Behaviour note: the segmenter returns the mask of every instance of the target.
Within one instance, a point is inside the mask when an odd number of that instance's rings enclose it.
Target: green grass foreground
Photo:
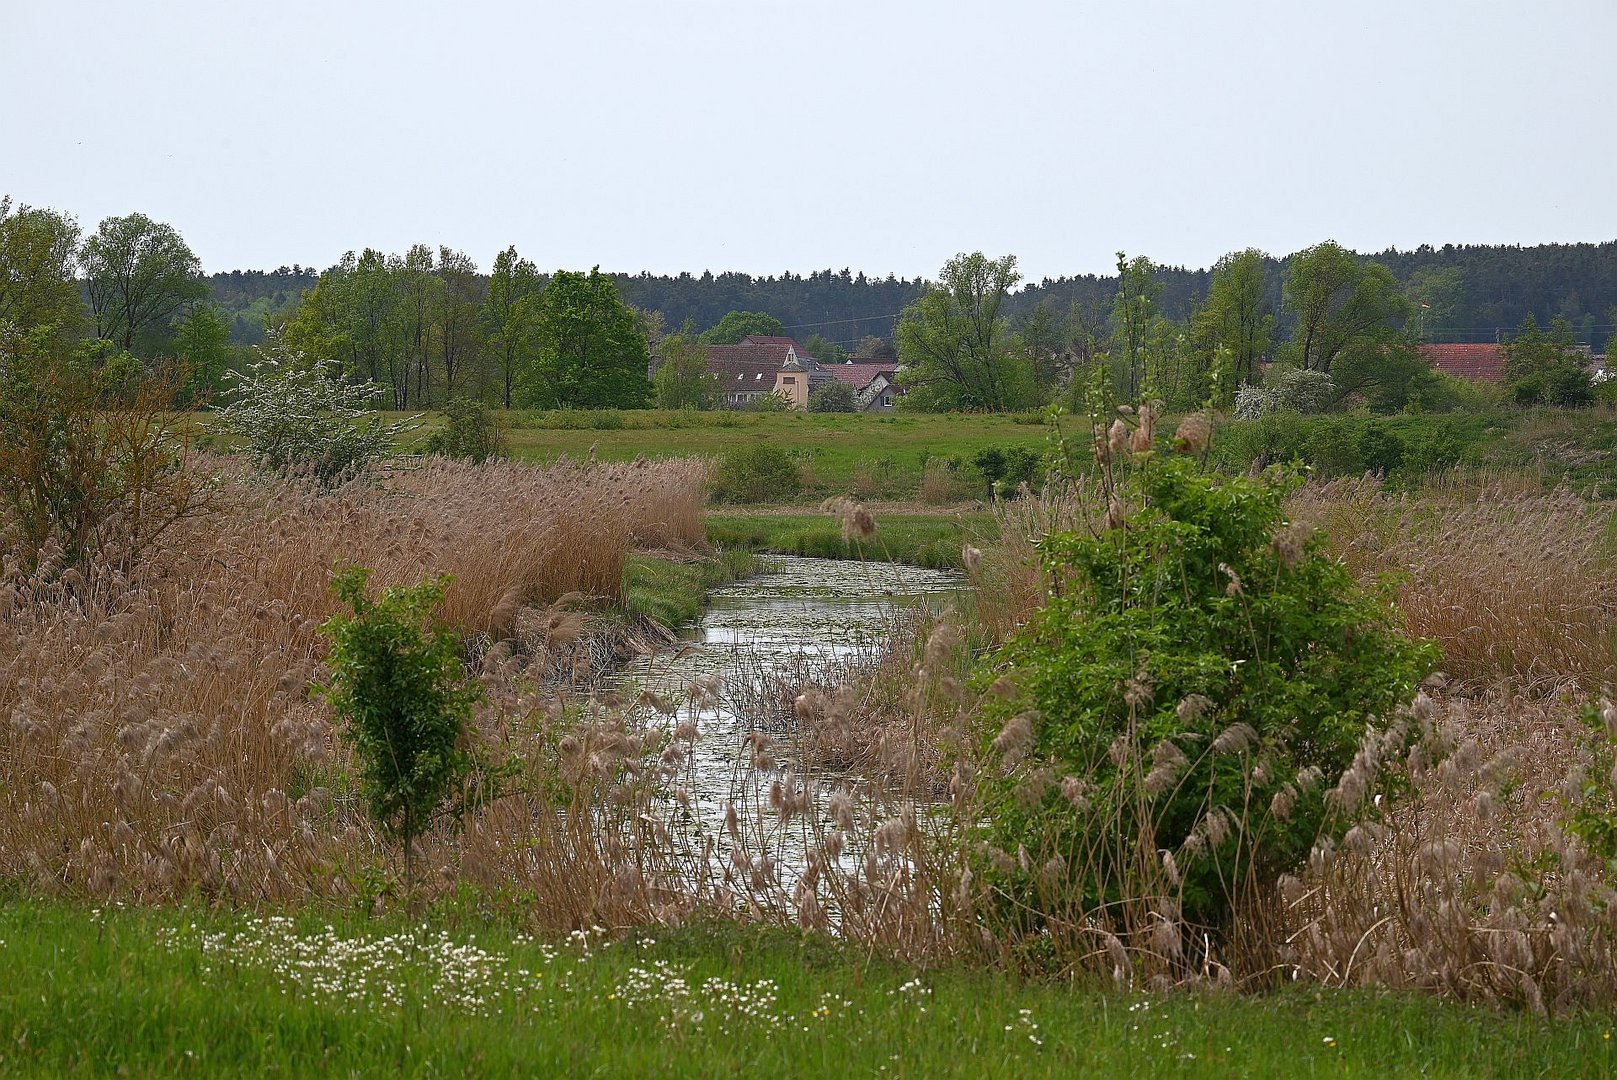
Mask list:
[[[1607,1074],[1617,1059],[1610,1017],[1587,1016],[1553,1022],[1412,997],[1297,989],[1273,996],[1111,994],[963,968],[918,972],[785,932],[727,926],[681,930],[635,939],[548,943],[527,938],[487,919],[450,917],[420,931],[315,914],[277,922],[215,910],[93,909],[66,903],[10,899],[0,904],[0,1074],[538,1076],[974,1076],[1562,1076]]]

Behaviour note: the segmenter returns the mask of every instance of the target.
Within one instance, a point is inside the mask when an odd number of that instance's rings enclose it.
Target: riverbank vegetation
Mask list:
[[[1338,989],[1421,991],[1445,998],[1573,1015],[1606,1002],[1616,981],[1607,854],[1613,799],[1602,691],[1613,680],[1612,598],[1617,595],[1611,508],[1569,492],[1474,480],[1406,491],[1370,478],[1286,487],[1278,475],[1232,480],[1201,464],[1210,424],[1193,416],[1176,433],[1149,410],[1121,415],[1047,459],[1050,482],[987,517],[893,523],[843,499],[820,528],[867,554],[881,549],[885,531],[918,560],[927,545],[958,544],[969,588],[942,618],[917,615],[888,650],[798,687],[785,722],[751,732],[740,750],[727,802],[715,818],[690,796],[693,754],[724,688],[708,680],[668,699],[598,686],[594,676],[628,653],[657,647],[599,612],[602,602],[682,619],[681,598],[747,568],[743,556],[694,561],[714,534],[764,549],[809,524],[801,516],[703,517],[711,465],[702,459],[559,463],[400,461],[325,484],[199,453],[168,460],[207,479],[208,501],[135,558],[118,556],[116,537],[91,554],[8,562],[2,604],[1,917],[70,934],[87,906],[123,904],[98,944],[59,963],[84,964],[86,993],[115,1015],[176,962],[203,982],[243,965],[284,912],[299,920],[344,921],[343,935],[392,945],[333,945],[342,955],[430,953],[415,926],[506,943],[529,973],[573,931],[600,926],[602,941],[737,920],[750,943],[772,925],[833,952],[804,984],[877,1011],[864,988],[909,984],[948,989],[929,1008],[981,1049],[1052,1072],[1094,1059],[1110,1065],[1133,1057],[1136,1013],[1175,1018],[1147,1032],[1207,1062],[1209,1017],[1279,1031],[1303,1016],[1326,1016],[1320,1053],[1401,1054],[1386,1032],[1394,1022],[1516,1068],[1516,1050],[1478,1041],[1475,1017],[1421,1000],[1334,995]],[[336,611],[334,567],[367,565],[378,586],[452,575],[436,616],[462,643],[466,677],[482,688],[463,737],[499,782],[414,837],[419,871],[402,874],[397,850],[358,798],[356,763],[326,704],[309,692],[329,676],[318,630]],[[745,946],[680,945],[570,985],[608,997],[600,1015],[576,1013],[568,992],[526,1012],[534,1026],[496,1040],[495,1057],[557,1032],[615,1022],[642,985],[658,985],[655,1024],[728,1014],[723,1001],[750,1002],[795,963]],[[332,1033],[362,1027],[349,1052],[455,1061],[484,1029],[452,1006],[422,1003],[351,1016],[309,999],[298,1020]],[[805,1053],[831,1053],[801,1022],[824,1004],[773,992],[767,1007],[735,1004],[732,1033],[691,1030],[680,1051],[697,1063],[749,1060],[768,1071],[782,1030],[744,1027],[763,1013],[791,1018]],[[1306,567],[1340,566],[1335,622],[1271,589]],[[1398,626],[1412,642],[1381,670],[1383,699],[1357,703],[1354,659]],[[1582,1048],[1602,1021],[1527,1028],[1526,1044],[1548,1056]],[[242,1002],[288,1062],[313,1052],[268,1003]],[[888,1022],[850,1026],[849,1062],[904,1052]],[[1094,631],[1121,587],[1122,623],[1071,640],[1037,632],[1058,608]],[[1101,859],[1083,814],[1131,822],[1128,842]],[[1296,703],[1266,695],[1255,671],[1313,679]],[[35,1039],[38,1066],[116,1051]],[[1130,1016],[1106,1050],[1085,1049],[1096,1011]],[[158,1066],[183,1049],[168,1018],[139,1053]],[[176,991],[164,1018],[204,1017],[212,998]],[[7,950],[53,949],[51,930],[7,929]],[[194,937],[168,904],[193,903],[260,914],[202,914]],[[34,1030],[33,996],[8,998],[4,1022]],[[1294,721],[1332,715],[1332,757]],[[960,1014],[974,996],[1000,995],[1010,1012]],[[1308,651],[1287,649],[1287,626],[1316,626]],[[1097,695],[1095,709],[1064,717],[1052,704]],[[918,1055],[961,1053],[940,1030]],[[1416,695],[1424,656],[1445,675]],[[1105,712],[1116,727],[1075,738],[1078,728]]]
[[[0,927],[49,988],[79,970],[115,1018],[178,982],[138,1050],[110,1045],[110,1023],[79,1051],[38,1032],[34,998],[0,990],[17,1055],[42,1069],[138,1052],[157,1071],[186,1049],[177,1019],[223,1022],[202,988],[286,975],[313,954],[321,993],[379,957],[365,1010],[300,998],[295,1019],[249,995],[243,1009],[293,1065],[339,1042],[408,1065],[413,1025],[451,1065],[483,1034],[481,987],[524,1008],[533,1025],[493,1041],[498,1056],[565,1029],[572,1044],[645,1004],[643,1030],[615,1044],[636,1065],[653,1032],[707,1066],[783,1067],[783,1050],[868,1069],[874,1054],[981,1052],[1071,1047],[1047,1067],[1137,1065],[1135,1032],[1216,1061],[1206,1015],[1279,1032],[1302,1013],[1360,1018],[1320,1036],[1320,1055],[1349,1053],[1341,1032],[1364,1031],[1369,1063],[1400,1051],[1382,1019],[1412,1008],[1456,1047],[1495,1053],[1444,1000],[1578,1019],[1497,1053],[1583,1051],[1617,988],[1616,541],[1609,487],[1610,408],[1547,411],[1480,395],[1470,415],[1367,415],[1409,369],[1388,274],[1322,244],[1288,270],[1286,293],[1319,333],[1288,342],[1290,371],[1223,401],[1224,342],[1200,353],[1162,337],[1147,264],[1122,262],[1113,349],[1065,384],[1084,414],[880,417],[562,409],[500,419],[469,408],[423,430],[345,416],[322,363],[373,374],[400,406],[456,388],[466,340],[346,338],[311,314],[264,354],[294,375],[204,424],[175,409],[200,386],[127,354],[151,330],[95,295],[96,340],[64,322],[0,323]],[[602,678],[628,657],[662,649],[711,584],[749,571],[753,548],[901,559],[964,571],[952,609],[899,612],[887,647],[773,673],[767,722],[711,673],[670,694]],[[572,320],[597,307],[627,362],[585,377],[579,355],[506,382],[538,403],[606,405],[639,376],[650,332],[594,274],[571,276],[543,334],[556,360]],[[464,260],[368,256],[321,280],[336,319],[359,291],[388,280],[471,311]],[[978,258],[922,299],[900,341],[942,356],[972,280],[1005,282],[1015,267]],[[1343,274],[1375,316],[1359,337],[1337,335],[1324,272]],[[480,983],[497,964],[468,945],[481,927],[517,960],[522,985]],[[957,404],[1014,404],[1027,381],[998,370]],[[58,218],[17,215],[61,263],[77,238]],[[567,947],[612,956],[600,978],[552,965]],[[1561,385],[1565,342],[1515,382]],[[1372,373],[1323,417],[1304,416],[1352,371]],[[722,797],[695,782],[710,749],[728,765]],[[708,743],[721,708],[745,722],[739,746]],[[811,1032],[839,1009],[858,1039],[848,1048]],[[789,996],[779,972],[807,966],[814,1000]],[[99,260],[125,226],[175,240],[154,222],[125,220],[96,241]],[[338,461],[318,424],[366,436]],[[1109,1034],[1113,1007],[1139,1017],[1101,1049],[1074,1040]],[[178,305],[194,269],[171,243]],[[990,352],[1021,348],[997,323],[983,330]],[[95,904],[98,934],[60,959]],[[535,275],[512,254],[505,268],[518,295]],[[69,318],[61,288],[38,293],[40,308]],[[391,762],[392,736],[433,735]],[[790,941],[791,964],[747,949]],[[1177,410],[1128,395],[1164,386]],[[1220,302],[1257,302],[1226,276]],[[666,953],[633,944],[674,931]],[[578,990],[612,1003],[578,1013]],[[84,1003],[46,987],[43,1006]],[[796,500],[828,516],[772,512]],[[749,510],[708,514],[713,497]]]

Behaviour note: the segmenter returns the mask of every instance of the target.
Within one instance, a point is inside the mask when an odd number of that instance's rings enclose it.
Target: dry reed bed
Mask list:
[[[1438,641],[1448,675],[1478,689],[1501,681],[1541,694],[1564,690],[1588,693],[1612,682],[1617,654],[1617,567],[1611,505],[1587,502],[1570,493],[1529,494],[1492,486],[1435,486],[1416,495],[1387,493],[1374,479],[1349,479],[1308,487],[1292,503],[1297,519],[1323,527],[1329,545],[1363,578],[1390,574],[1397,583],[1397,599],[1410,633]]]
[[[1334,985],[1421,989],[1473,1000],[1520,1004],[1539,1012],[1608,1005],[1617,989],[1617,896],[1608,870],[1564,829],[1561,819],[1592,761],[1588,734],[1566,703],[1491,692],[1473,699],[1451,699],[1441,726],[1454,750],[1440,762],[1401,767],[1414,790],[1390,813],[1352,829],[1339,847],[1318,849],[1307,871],[1283,884],[1279,954],[1291,975]]]
[[[37,594],[10,569],[0,590],[1,760],[8,783],[0,793],[0,876],[101,896],[165,899],[196,892],[276,902],[350,893],[387,854],[339,783],[342,749],[305,685],[320,672],[317,623],[330,613],[329,567],[342,556],[375,567],[382,584],[456,573],[450,613],[464,628],[521,640],[532,653],[566,645],[568,619],[535,607],[616,582],[631,532],[644,543],[675,547],[700,541],[700,466],[534,469],[430,465],[380,490],[353,488],[329,497],[277,486],[226,485],[224,514],[189,527],[183,549],[136,582],[65,575]],[[481,657],[490,700],[477,725],[484,745],[525,761],[528,784],[470,817],[464,833],[436,832],[422,850],[440,888],[465,881],[520,901],[534,925],[552,928],[678,920],[698,909],[825,928],[915,957],[1016,957],[1019,943],[993,937],[980,914],[991,901],[971,879],[973,703],[961,680],[973,650],[1008,633],[1043,596],[1032,544],[1041,534],[1091,521],[1091,493],[1077,491],[1003,508],[1004,543],[969,560],[979,596],[961,626],[913,626],[857,693],[827,686],[807,696],[794,717],[812,752],[798,757],[763,733],[749,734],[731,811],[718,837],[684,828],[682,791],[699,729],[693,709],[714,703],[722,688],[697,684],[686,702],[641,701],[664,719],[650,725],[592,698],[572,707],[534,691],[523,649],[501,642]],[[1486,502],[1402,499],[1361,483],[1305,491],[1297,514],[1339,530],[1333,543],[1361,571],[1402,571],[1401,603],[1413,628],[1440,638],[1459,682],[1442,719],[1455,750],[1440,764],[1402,761],[1409,793],[1288,884],[1278,910],[1253,913],[1236,934],[1261,946],[1224,957],[1232,972],[1176,968],[1181,980],[1305,978],[1334,984],[1402,986],[1549,1009],[1608,1000],[1617,983],[1607,875],[1562,831],[1560,794],[1575,788],[1591,757],[1574,718],[1577,688],[1599,679],[1613,577],[1599,508],[1516,494]],[[1170,906],[1124,938],[1082,929],[1094,946],[1068,960],[1099,973],[1169,971],[1158,940],[1178,937]],[[791,872],[780,861],[789,835],[806,855]],[[961,763],[940,790],[940,748]]]
[[[699,545],[707,468],[697,461],[532,468],[431,462],[377,486],[355,483],[335,492],[225,475],[213,514],[170,534],[166,551],[126,577],[113,569],[63,570],[48,560],[29,578],[8,558],[0,582],[0,750],[0,877],[31,878],[42,887],[154,900],[198,893],[276,900],[346,889],[349,872],[381,852],[343,787],[328,710],[306,692],[322,672],[319,624],[336,610],[329,588],[333,567],[347,562],[370,566],[375,586],[410,583],[441,572],[455,576],[443,614],[466,632],[525,631],[530,646],[542,648],[569,620],[535,616],[535,609],[575,594],[616,597],[632,537],[659,546]],[[495,705],[512,704],[513,657],[497,649],[486,663]]]

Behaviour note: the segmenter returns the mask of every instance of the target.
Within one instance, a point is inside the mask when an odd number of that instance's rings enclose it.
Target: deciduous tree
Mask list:
[[[620,299],[614,282],[596,267],[588,274],[558,270],[540,296],[536,325],[540,356],[522,390],[523,402],[534,407],[644,408],[652,389],[648,378],[649,352],[643,328],[633,309]]]
[[[1224,255],[1215,266],[1207,300],[1197,311],[1192,320],[1193,337],[1200,352],[1210,361],[1220,349],[1225,350],[1232,369],[1229,373],[1235,383],[1249,383],[1255,380],[1259,364],[1268,358],[1272,345],[1275,319],[1269,298],[1266,265],[1268,256],[1256,248]],[[1223,389],[1233,394],[1234,385]]]
[[[661,361],[653,378],[657,407],[667,409],[711,409],[717,404],[720,392],[715,378],[708,370],[705,347],[695,335],[687,331],[665,336],[660,345]]]
[[[1594,397],[1592,380],[1577,348],[1571,326],[1565,319],[1558,316],[1553,319],[1548,333],[1539,327],[1536,317],[1529,313],[1516,337],[1505,346],[1506,372],[1514,397],[1522,404],[1549,404],[1565,406],[1585,406],[1593,403]]]
[[[77,329],[83,315],[73,274],[79,234],[78,225],[70,218],[47,209],[18,205],[14,210],[11,196],[0,197],[0,323],[8,323],[25,332],[48,326],[68,334]]]
[[[534,263],[519,256],[515,247],[511,246],[496,257],[481,315],[484,337],[501,380],[502,399],[505,408],[510,409],[519,372],[535,361],[537,354],[537,306],[542,284]]]
[[[1285,278],[1284,291],[1287,304],[1295,311],[1298,321],[1287,350],[1288,359],[1298,367],[1330,374],[1335,364],[1351,351],[1373,349],[1396,342],[1401,336],[1400,328],[1408,315],[1408,304],[1400,294],[1394,277],[1386,267],[1374,262],[1360,262],[1353,254],[1330,240],[1293,255]]]
[[[905,369],[901,380],[907,389],[906,406],[932,411],[1009,409],[1028,406],[1037,398],[1029,364],[1012,351],[1009,323],[1002,311],[1008,294],[1020,279],[1014,255],[992,260],[979,252],[954,256],[943,268],[938,281],[927,285],[922,297],[903,311],[896,330],[899,353]]]
[[[231,358],[228,326],[215,305],[203,302],[191,306],[177,327],[175,341],[175,353],[186,369],[187,383],[184,393],[192,399],[206,396],[218,390]]]
[[[137,336],[150,329],[161,328],[189,302],[207,297],[208,285],[201,275],[201,263],[174,228],[136,212],[124,217],[108,217],[84,244],[81,263],[98,337],[113,341],[126,351],[132,351]]]
[[[731,311],[724,315],[718,325],[703,333],[700,339],[707,344],[735,344],[749,336],[779,336],[786,333],[780,320],[766,313],[746,311]]]

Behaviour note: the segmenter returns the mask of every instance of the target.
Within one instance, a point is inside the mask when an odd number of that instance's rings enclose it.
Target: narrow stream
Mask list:
[[[703,619],[687,632],[685,647],[631,664],[619,675],[625,688],[649,689],[681,705],[679,720],[696,719],[700,731],[686,787],[700,832],[721,833],[727,805],[736,795],[738,778],[745,773],[742,741],[750,729],[732,706],[734,685],[777,670],[836,665],[858,657],[874,657],[885,644],[899,611],[921,603],[939,611],[964,584],[958,573],[896,565],[784,556],[770,558],[767,573],[715,590]],[[726,687],[715,704],[695,705],[686,700],[687,689],[697,680],[716,675]],[[784,862],[790,865],[801,853],[786,851]]]

